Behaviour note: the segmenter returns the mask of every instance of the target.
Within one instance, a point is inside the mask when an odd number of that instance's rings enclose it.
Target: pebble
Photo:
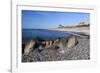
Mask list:
[[[40,52],[39,53],[38,49],[33,50],[29,56],[25,56],[23,53],[22,58],[22,62],[34,62],[49,61],[56,61],[71,60],[85,60],[90,59],[90,39],[86,38],[81,39],[83,38],[78,38],[79,43],[74,47],[69,49],[69,51],[66,49],[62,50],[58,52],[57,49],[52,49],[54,48],[50,49],[44,49]],[[42,47],[39,48],[42,49]]]

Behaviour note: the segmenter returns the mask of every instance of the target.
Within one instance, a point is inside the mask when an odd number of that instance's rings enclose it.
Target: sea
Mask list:
[[[63,31],[59,31],[46,29],[22,29],[22,41],[26,41],[34,39],[43,40],[54,40],[58,38],[66,37],[66,38],[72,35],[71,33]]]

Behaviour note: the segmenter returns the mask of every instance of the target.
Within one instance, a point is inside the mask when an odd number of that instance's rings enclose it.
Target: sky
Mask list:
[[[52,12],[48,11],[50,12],[46,11],[38,11],[26,10],[22,10],[22,28],[25,29],[44,29],[57,28],[60,24],[64,26],[69,26],[78,25],[79,23],[85,21],[83,22],[90,23],[90,14],[88,13],[80,13],[76,12],[78,13],[74,12]]]

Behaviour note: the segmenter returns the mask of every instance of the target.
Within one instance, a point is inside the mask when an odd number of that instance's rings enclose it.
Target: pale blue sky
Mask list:
[[[72,12],[54,12],[40,11],[36,11],[26,10],[22,10],[22,28],[25,29],[23,28],[30,29],[45,29],[56,28],[60,25],[58,24],[61,24],[65,26],[74,25],[79,24],[79,22],[83,21],[87,23],[90,23],[90,14],[88,13],[80,13],[76,12],[78,13]]]

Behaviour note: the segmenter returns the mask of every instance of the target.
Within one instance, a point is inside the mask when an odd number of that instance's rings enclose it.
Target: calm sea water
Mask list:
[[[33,39],[46,40],[54,40],[58,38],[64,37],[68,37],[72,35],[68,32],[58,31],[49,30],[45,29],[22,29],[22,41],[27,41]]]

